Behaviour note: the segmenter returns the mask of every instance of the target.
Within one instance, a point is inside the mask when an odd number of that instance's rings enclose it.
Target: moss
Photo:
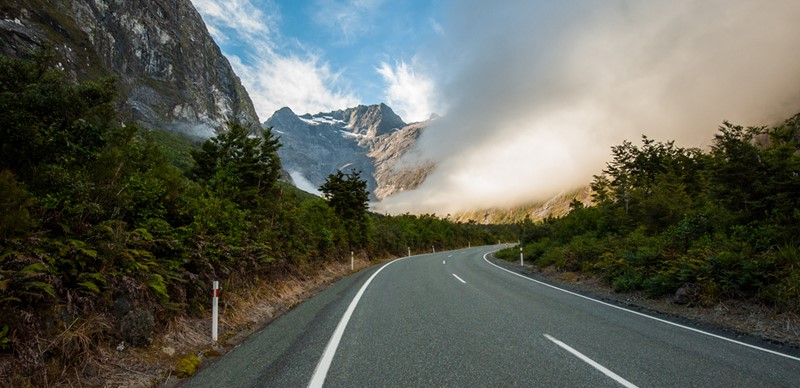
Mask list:
[[[184,378],[192,376],[196,371],[197,367],[201,364],[201,359],[196,355],[192,354],[184,357],[179,360],[176,365],[175,372],[176,376],[180,378]]]

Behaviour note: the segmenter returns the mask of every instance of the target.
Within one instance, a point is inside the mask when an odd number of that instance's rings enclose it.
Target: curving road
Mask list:
[[[561,290],[515,273],[512,264],[500,268],[485,258],[485,254],[500,247],[482,247],[403,258],[347,277],[281,317],[184,383],[188,387],[200,387],[405,386],[444,386],[685,387],[800,387],[800,352],[748,339],[729,338],[726,334],[708,332],[634,312]]]

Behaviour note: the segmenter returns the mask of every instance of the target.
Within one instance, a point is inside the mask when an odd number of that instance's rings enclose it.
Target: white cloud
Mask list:
[[[343,1],[329,0],[318,0],[315,6],[316,10],[313,16],[313,21],[319,25],[325,28],[336,38],[335,40],[341,44],[349,45],[374,28],[374,15],[384,0],[347,0]]]
[[[236,0],[221,2],[210,0],[192,0],[195,6],[203,17],[209,30],[222,48],[250,96],[260,120],[265,120],[280,108],[287,106],[298,113],[313,113],[338,109],[359,104],[359,98],[342,83],[338,72],[331,70],[329,64],[301,47],[296,48],[294,52],[283,52],[278,49],[283,45],[275,43],[281,39],[276,24],[280,17],[276,7],[268,1],[261,1],[256,8],[250,0]],[[234,49],[226,49],[225,43],[246,45],[244,54]]]
[[[429,19],[429,23],[431,27],[436,34],[440,36],[444,36],[446,33],[444,27],[438,22],[434,19]]]
[[[297,171],[290,171],[288,172],[294,183],[297,188],[306,192],[320,196],[322,196],[322,194],[317,187],[308,180],[301,172]]]
[[[259,116],[263,121],[283,106],[287,106],[297,113],[315,113],[334,110],[357,105],[359,100],[353,93],[336,88],[338,74],[331,71],[328,65],[315,57],[282,56],[271,52],[262,52],[249,64],[245,64],[237,57],[232,57],[231,62],[235,70],[244,81]]]
[[[270,25],[274,23],[275,14],[264,14],[261,9],[257,8],[248,0],[228,0],[221,2],[214,0],[192,0],[193,5],[203,17],[210,31],[215,38],[220,38],[226,40],[231,38],[222,31],[222,28],[233,30],[238,36],[252,39],[254,37],[259,36],[263,37],[270,33]]]
[[[434,81],[428,76],[415,72],[411,65],[401,61],[393,67],[384,61],[376,70],[383,78],[387,85],[385,92],[386,102],[407,122],[423,121],[429,118],[432,113],[442,114],[442,111],[435,111],[440,108],[437,106]]]

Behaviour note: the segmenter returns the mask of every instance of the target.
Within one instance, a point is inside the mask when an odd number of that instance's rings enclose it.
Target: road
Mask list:
[[[490,263],[485,254],[499,247],[478,247],[469,249],[423,255],[402,259],[348,276],[281,317],[185,382],[184,387],[291,387],[316,386],[323,382],[326,387],[365,386],[416,386],[679,387],[800,387],[800,351],[772,346],[752,339],[739,339],[651,317],[577,295],[529,279]]]

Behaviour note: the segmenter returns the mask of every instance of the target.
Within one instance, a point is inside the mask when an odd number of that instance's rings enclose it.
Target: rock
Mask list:
[[[289,172],[296,183],[307,182],[306,187],[316,188],[323,184],[329,175],[339,170],[347,171],[354,169],[361,172],[373,199],[381,200],[397,192],[416,188],[435,167],[431,161],[420,161],[414,164],[400,162],[401,158],[409,153],[418,138],[430,122],[423,122],[407,124],[384,104],[350,108],[324,113],[297,115],[289,108],[283,108],[277,111],[264,123],[263,127],[272,127],[283,145],[278,152],[285,170]]]
[[[144,346],[149,345],[152,339],[153,330],[155,324],[153,314],[148,310],[132,310],[121,319],[119,327],[119,331],[123,339],[132,346]]]
[[[46,1],[20,0],[5,3],[0,20],[0,53],[23,57],[32,50],[50,46],[58,57],[59,66],[76,81],[93,80],[100,76],[113,76],[119,80],[123,120],[131,119],[152,128],[171,130],[198,137],[210,137],[228,121],[258,124],[258,118],[249,96],[209,33],[200,15],[189,0],[133,0],[129,1],[65,0]]]
[[[129,299],[124,296],[119,296],[114,302],[112,309],[112,315],[119,321],[128,314],[131,310],[131,304]]]
[[[674,297],[674,303],[681,305],[693,305],[697,303],[699,298],[696,285],[692,283],[686,283],[676,290]]]

